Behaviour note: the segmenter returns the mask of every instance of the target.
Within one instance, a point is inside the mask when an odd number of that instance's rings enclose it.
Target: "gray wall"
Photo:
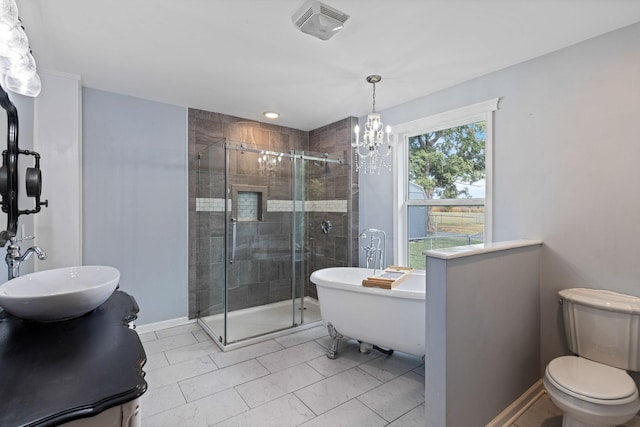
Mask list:
[[[106,264],[118,268],[121,273],[120,288],[135,297],[140,307],[138,324],[143,324],[187,316],[187,109],[91,89],[83,88],[83,209],[84,227],[83,254],[84,264]]]
[[[551,359],[566,352],[558,310],[557,291],[562,288],[584,286],[640,295],[640,265],[637,246],[640,239],[640,199],[638,195],[640,146],[637,129],[640,106],[640,24],[636,24],[573,46],[456,86],[382,112],[385,122],[394,125],[500,96],[500,108],[495,114],[493,240],[498,241],[526,238],[541,239],[544,243],[541,255],[541,371]],[[387,178],[360,176],[361,228],[387,225],[390,233],[392,182]],[[380,209],[381,201],[389,201],[389,210]]]

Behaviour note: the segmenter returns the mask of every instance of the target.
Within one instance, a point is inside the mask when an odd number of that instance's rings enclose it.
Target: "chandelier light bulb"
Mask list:
[[[7,75],[5,78],[5,87],[9,90],[19,94],[27,96],[34,97],[38,96],[41,91],[41,81],[37,73],[35,73],[30,77],[26,79],[21,79],[17,78]]]
[[[5,56],[0,55],[0,74],[6,74],[6,73],[11,67],[11,59]]]
[[[0,55],[11,58],[18,58],[29,52],[29,47],[28,40],[23,28],[17,24],[11,27],[6,27],[0,24]]]
[[[18,23],[19,18],[17,6],[15,0],[0,0],[0,24],[8,27],[12,27]]]
[[[25,81],[32,77],[36,72],[36,65],[35,60],[31,54],[32,53],[28,53],[20,57],[12,60],[12,64],[10,69],[8,70],[7,75],[17,79],[23,80]]]

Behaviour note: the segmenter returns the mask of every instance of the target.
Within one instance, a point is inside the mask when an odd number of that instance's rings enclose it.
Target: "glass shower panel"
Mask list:
[[[196,299],[198,317],[202,318],[215,319],[219,326],[215,328],[215,337],[224,343],[224,328],[223,322],[225,302],[225,272],[226,266],[225,225],[225,152],[223,143],[210,146],[199,153],[197,157],[197,178],[196,211],[197,235],[196,272],[198,285]]]

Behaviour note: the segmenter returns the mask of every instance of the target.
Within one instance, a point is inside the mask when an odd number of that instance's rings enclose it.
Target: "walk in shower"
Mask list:
[[[197,318],[202,327],[225,349],[256,341],[265,335],[311,325],[321,320],[315,287],[309,280],[310,273],[323,267],[351,265],[352,248],[351,193],[351,172],[347,157],[298,150],[280,151],[258,145],[223,139],[202,148],[197,154],[196,218],[198,233],[196,276],[198,287],[196,298]]]

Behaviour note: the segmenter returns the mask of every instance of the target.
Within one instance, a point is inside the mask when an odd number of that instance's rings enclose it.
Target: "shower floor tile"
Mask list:
[[[289,300],[246,309],[238,310],[228,313],[227,335],[227,342],[232,343],[249,338],[256,337],[276,331],[284,330],[293,327],[293,308],[291,300]],[[304,324],[321,321],[319,302],[313,298],[305,297]],[[223,314],[199,318],[213,332],[216,337],[223,336],[224,332],[224,318]],[[298,314],[296,312],[296,322],[300,322]]]

